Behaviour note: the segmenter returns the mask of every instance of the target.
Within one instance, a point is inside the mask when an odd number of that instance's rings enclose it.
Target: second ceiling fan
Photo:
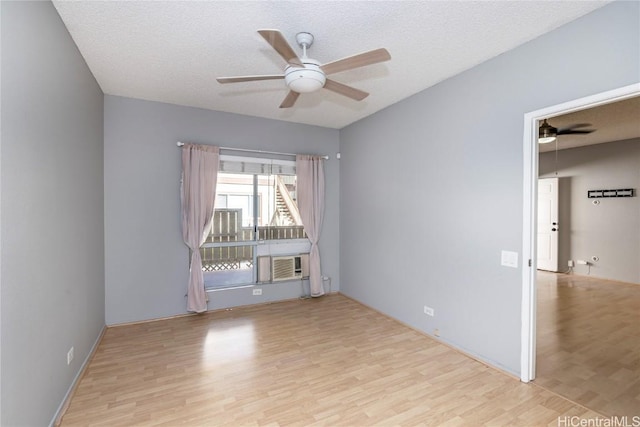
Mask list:
[[[585,123],[581,123],[568,126],[561,128],[556,128],[547,123],[547,119],[544,119],[542,124],[539,127],[539,143],[543,144],[552,142],[556,140],[557,136],[563,135],[574,134],[588,134],[594,132],[594,130],[585,130],[587,129],[579,130],[578,128],[588,127],[592,124]]]
[[[313,43],[313,35],[305,32],[297,33],[296,40],[303,51],[302,59],[298,57],[279,30],[259,30],[258,32],[287,63],[283,74],[228,77],[217,78],[218,82],[222,84],[276,79],[284,79],[289,91],[279,108],[289,108],[293,106],[301,93],[312,92],[323,88],[358,101],[365,99],[369,94],[363,91],[327,78],[328,75],[390,60],[391,56],[387,50],[382,48],[369,51],[324,64],[316,60],[307,57],[307,50]]]

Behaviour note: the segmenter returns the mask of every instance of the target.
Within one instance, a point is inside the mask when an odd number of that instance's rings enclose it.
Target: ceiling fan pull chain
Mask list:
[[[556,137],[555,144],[555,176],[558,177],[558,140]]]

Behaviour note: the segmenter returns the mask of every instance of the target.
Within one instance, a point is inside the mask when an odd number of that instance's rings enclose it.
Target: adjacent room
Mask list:
[[[637,373],[639,348],[637,291],[639,284],[638,137],[614,138],[602,144],[540,152],[540,178],[559,176],[558,264],[538,276],[538,376],[531,375],[524,342],[526,275],[535,273],[540,257],[526,246],[526,169],[526,114],[602,94],[623,93],[626,98],[640,97],[640,3],[633,1],[473,1],[111,2],[50,0],[44,2],[1,1],[0,256],[0,424],[4,426],[89,425],[556,425],[563,420],[638,415],[638,382],[620,384]],[[629,225],[600,214],[625,203],[636,208]],[[584,120],[555,113],[548,121],[559,129]],[[589,197],[586,191],[631,190],[631,197]],[[595,352],[566,368],[567,355],[588,349]],[[607,334],[608,347],[597,347],[595,332]],[[615,364],[603,365],[602,353],[615,353]],[[584,137],[600,135],[607,127],[585,118],[599,130]],[[592,310],[602,290],[609,302]],[[606,164],[606,172],[596,172],[598,161]]]
[[[550,118],[547,122],[559,130],[556,138],[540,145],[538,223],[538,350],[536,383],[576,402],[610,416],[619,415],[634,416],[639,406],[637,397],[640,384],[640,343],[638,339],[640,315],[640,201],[635,193],[640,186],[640,96]]]

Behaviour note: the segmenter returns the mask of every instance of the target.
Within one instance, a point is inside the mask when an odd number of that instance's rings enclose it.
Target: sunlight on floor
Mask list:
[[[216,325],[212,325],[208,332],[204,341],[203,348],[202,361],[205,367],[213,367],[228,363],[232,363],[253,358],[256,350],[256,341],[253,322],[249,320],[241,320],[242,324],[234,325],[222,324]]]

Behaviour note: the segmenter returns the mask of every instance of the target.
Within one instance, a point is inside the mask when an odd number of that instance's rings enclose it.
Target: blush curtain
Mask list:
[[[320,256],[318,243],[323,221],[324,212],[325,180],[324,176],[323,159],[319,157],[306,155],[296,155],[297,203],[303,225],[311,244],[309,264],[310,272],[310,293],[312,297],[318,297],[325,294],[322,281]]]
[[[201,254],[199,250],[209,233],[214,212],[215,193],[219,163],[219,148],[215,146],[189,144],[185,144],[182,149],[182,166],[183,170],[181,190],[182,222],[183,241],[191,250],[190,272],[187,290],[187,311],[200,313],[207,310],[207,305],[202,268]]]

